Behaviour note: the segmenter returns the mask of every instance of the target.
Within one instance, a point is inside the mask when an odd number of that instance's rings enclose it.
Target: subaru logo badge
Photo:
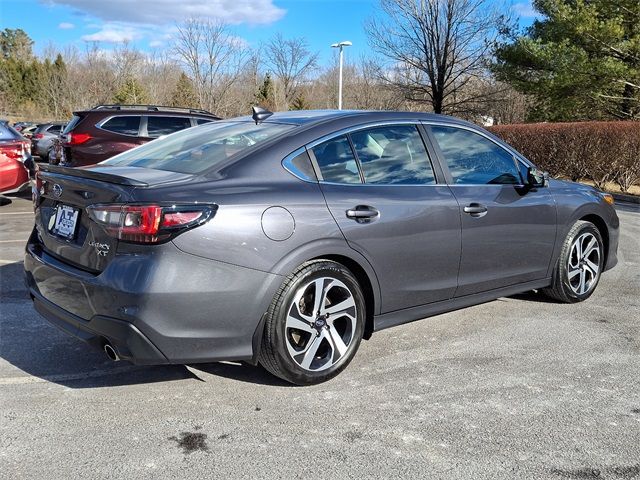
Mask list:
[[[62,186],[61,186],[58,184],[54,184],[52,188],[52,191],[55,197],[61,197],[63,190]]]

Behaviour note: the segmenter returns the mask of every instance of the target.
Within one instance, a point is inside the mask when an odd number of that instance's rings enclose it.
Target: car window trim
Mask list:
[[[315,174],[319,179],[318,172],[317,163],[315,157],[316,156],[312,156],[312,152],[308,151],[304,146],[297,149],[286,156],[281,162],[284,169],[293,175],[297,178],[305,182],[310,183],[318,183],[318,179],[311,179],[307,177],[301,172],[293,165],[293,159],[306,152],[308,156],[313,170]]]
[[[307,151],[311,159],[314,170],[318,179],[318,183],[341,185],[364,185],[364,179],[363,174],[359,160],[358,160],[354,150],[353,145],[347,132],[342,134],[329,138],[323,142],[315,144],[314,147],[308,148],[307,146]],[[314,152],[312,148],[340,137],[344,136],[347,140],[351,149],[351,152],[358,168],[358,173],[360,181],[359,183],[342,183],[325,181],[320,167]]]
[[[428,136],[438,158],[445,175],[447,183],[450,187],[488,186],[501,187],[506,185],[521,188],[525,186],[525,179],[522,178],[521,171],[519,167],[520,163],[526,167],[534,166],[530,162],[523,158],[513,150],[498,142],[493,138],[480,130],[464,125],[460,125],[434,121],[423,121],[419,122],[425,127],[425,132]],[[455,183],[450,171],[449,167],[437,141],[431,130],[431,126],[450,128],[455,128],[461,130],[465,130],[479,135],[492,143],[509,154],[513,161],[521,181],[519,184],[499,184],[477,183],[465,183],[463,184]]]
[[[113,115],[109,116],[101,120],[95,124],[95,128],[103,131],[112,134],[120,135],[133,138],[137,138],[141,136],[142,130],[143,119],[144,115],[133,113],[135,114]],[[112,131],[102,127],[103,125],[113,118],[118,118],[120,117],[140,117],[139,127],[137,135],[133,135]]]
[[[438,178],[426,144],[422,135],[419,124],[409,122],[407,123],[399,123],[395,125],[410,126],[415,128],[422,142],[428,162],[431,167],[431,171],[434,178],[434,183],[424,184],[405,184],[379,183],[371,183],[370,185],[402,186],[423,186],[438,185]],[[358,156],[357,151],[352,141],[351,136],[352,133],[358,133],[355,131],[347,134],[348,137],[361,174],[361,179],[363,184],[368,184],[364,176],[364,170]],[[381,128],[379,127],[371,127],[364,130],[375,128]]]
[[[148,128],[149,118],[153,117],[174,118],[187,118],[190,122],[190,127],[187,127],[180,130],[177,130],[168,134],[164,134],[165,136],[180,131],[196,126],[198,124],[194,125],[194,117],[186,115],[143,115],[144,119],[144,130],[142,127],[142,123],[141,121],[140,136],[147,138],[156,139],[164,135],[159,135],[158,137],[152,137],[149,135]],[[144,135],[141,134],[144,133]]]
[[[347,127],[318,138],[304,145],[308,152],[318,180],[310,183],[318,183],[330,185],[351,186],[388,187],[428,187],[441,186],[447,183],[444,178],[440,178],[438,170],[435,166],[428,143],[425,138],[421,129],[421,120],[389,120],[383,121],[371,122],[354,126]],[[435,183],[427,184],[382,184],[366,183],[364,180],[364,175],[358,158],[351,141],[350,134],[367,129],[386,126],[394,126],[396,125],[403,125],[415,127],[423,142],[424,147],[435,178]],[[320,170],[313,152],[313,148],[323,143],[341,136],[346,136],[348,139],[358,166],[361,182],[359,183],[342,183],[325,181]],[[285,160],[290,156],[294,157],[293,152],[283,159],[283,165]],[[288,171],[300,179],[299,176],[289,170]]]

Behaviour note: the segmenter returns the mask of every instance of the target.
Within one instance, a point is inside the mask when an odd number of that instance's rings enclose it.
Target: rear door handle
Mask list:
[[[365,205],[359,205],[355,207],[346,211],[346,215],[347,217],[355,220],[359,223],[367,223],[372,221],[377,218],[380,214],[378,210],[373,207]]]
[[[485,216],[488,210],[487,207],[481,204],[477,203],[472,203],[462,209],[464,212],[469,214],[474,217],[480,217]]]

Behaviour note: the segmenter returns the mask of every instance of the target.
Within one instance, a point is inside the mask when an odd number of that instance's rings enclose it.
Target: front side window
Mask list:
[[[113,117],[102,124],[100,128],[115,133],[132,136],[138,136],[141,116],[119,116],[117,117]]]
[[[346,136],[340,136],[318,145],[312,148],[313,153],[323,178],[325,182],[352,184],[361,182],[360,176],[357,163],[348,139]]]
[[[238,153],[248,152],[258,145],[295,128],[292,124],[262,123],[257,125],[252,122],[222,122],[213,122],[197,128],[183,130],[127,151],[101,163],[103,165],[130,166],[172,171],[182,173],[201,173],[223,164],[232,156]]]
[[[364,175],[365,183],[376,184],[416,185],[435,184],[435,177],[428,156],[427,152],[416,126],[404,125],[393,125],[373,128],[352,133],[351,138]]]
[[[147,120],[147,132],[149,137],[155,138],[173,133],[191,127],[191,121],[189,117],[173,117],[153,116],[149,116]]]
[[[522,184],[520,174],[513,157],[508,151],[481,135],[471,131],[453,127],[431,126],[431,131],[438,144],[455,184]]]

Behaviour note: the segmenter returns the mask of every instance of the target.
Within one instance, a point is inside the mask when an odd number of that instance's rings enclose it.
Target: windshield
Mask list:
[[[6,124],[0,124],[0,140],[16,140],[21,139],[21,134],[14,129],[10,126]]]
[[[126,166],[149,168],[172,171],[180,173],[199,173],[221,164],[227,159],[240,152],[247,151],[259,144],[296,127],[292,125],[269,123],[255,124],[251,122],[216,122],[188,129],[164,137],[123,153],[101,163],[101,165]]]

